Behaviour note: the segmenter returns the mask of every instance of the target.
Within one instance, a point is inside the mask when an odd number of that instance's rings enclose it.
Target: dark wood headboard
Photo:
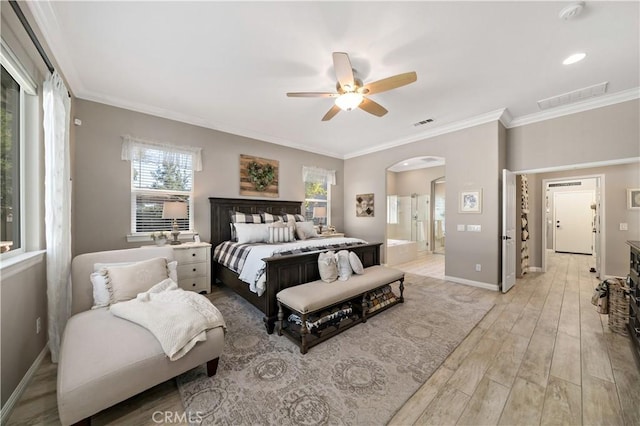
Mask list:
[[[210,197],[210,242],[214,248],[219,244],[231,238],[230,219],[230,211],[236,211],[246,213],[259,213],[264,212],[274,214],[281,214],[285,213],[294,214],[301,214],[302,210],[302,201],[296,201],[269,200],[255,199],[246,199],[220,198]]]

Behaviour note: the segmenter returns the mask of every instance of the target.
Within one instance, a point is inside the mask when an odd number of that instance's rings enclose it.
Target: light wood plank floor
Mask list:
[[[418,252],[418,255],[416,259],[399,265],[395,265],[392,267],[400,269],[406,272],[438,279],[444,279],[445,275],[445,254],[429,254],[425,252]]]
[[[540,424],[591,425],[640,425],[640,366],[634,357],[629,338],[610,332],[606,316],[599,315],[589,300],[598,281],[589,271],[589,257],[577,255],[552,255],[549,260],[549,272],[526,274],[507,295],[460,285],[460,292],[484,300],[493,300],[496,305],[420,389],[399,410],[389,424],[396,425],[426,424],[449,425],[536,425]],[[168,381],[91,418],[94,425],[117,424],[155,425],[152,416],[155,411],[183,412],[175,381]],[[8,425],[58,425],[55,390],[56,368],[47,359],[40,368],[10,417]],[[458,285],[451,283],[434,281],[434,285]]]

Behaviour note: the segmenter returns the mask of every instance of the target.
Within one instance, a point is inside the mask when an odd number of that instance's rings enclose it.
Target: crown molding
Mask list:
[[[544,111],[530,114],[514,118],[507,124],[503,123],[508,128],[512,128],[573,114],[589,110],[612,105],[640,98],[640,88],[636,87],[631,89],[597,97],[568,105],[558,107]]]
[[[69,86],[69,90],[73,93],[84,91],[84,87],[81,79],[70,58],[61,35],[60,26],[56,15],[50,1],[26,1],[27,6],[33,16],[37,26],[44,38],[47,46],[53,55],[52,61],[58,65],[57,70],[59,74],[63,76]]]
[[[308,152],[340,159],[344,159],[342,155],[337,153],[318,149],[313,149],[309,147],[300,145],[285,139],[252,131],[247,129],[231,126],[223,125],[195,116],[180,113],[170,110],[155,107],[140,103],[124,101],[118,98],[108,97],[85,91],[75,95],[79,99],[95,102],[144,114],[167,119],[231,134],[235,136],[239,136],[257,140],[257,141],[271,143]]]
[[[499,120],[505,114],[505,109],[500,109],[483,114],[438,127],[434,128],[424,132],[374,147],[344,155],[344,159],[348,159],[385,150],[392,148],[427,139],[452,132],[469,128]]]

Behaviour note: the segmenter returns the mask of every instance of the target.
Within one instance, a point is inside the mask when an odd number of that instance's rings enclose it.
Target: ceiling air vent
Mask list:
[[[539,108],[543,110],[556,107],[563,105],[588,99],[594,97],[602,95],[606,92],[608,82],[604,82],[599,84],[598,84],[549,98],[537,101]]]
[[[424,125],[430,123],[434,121],[434,120],[430,118],[428,119],[422,120],[413,124],[415,127]]]

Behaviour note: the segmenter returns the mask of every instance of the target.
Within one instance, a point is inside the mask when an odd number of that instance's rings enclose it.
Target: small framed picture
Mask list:
[[[194,242],[199,243],[201,242],[199,234],[194,234],[193,237]]]
[[[482,190],[470,190],[466,191],[460,191],[459,208],[459,213],[481,213],[482,209]]]
[[[629,209],[636,210],[640,210],[640,188],[636,188],[638,189],[627,189],[627,208]]]

